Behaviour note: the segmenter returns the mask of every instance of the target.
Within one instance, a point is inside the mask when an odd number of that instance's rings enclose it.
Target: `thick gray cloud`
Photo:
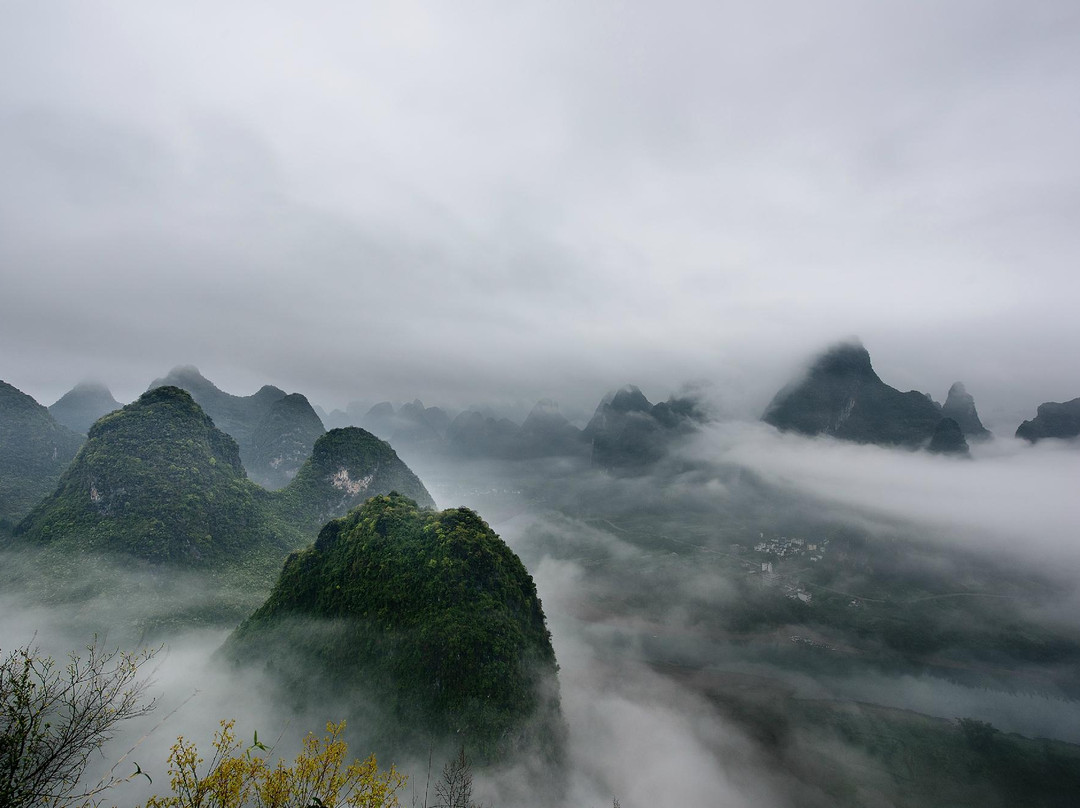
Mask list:
[[[943,396],[952,380],[963,377],[981,405],[1011,425],[1041,401],[1078,395],[1077,291],[1080,113],[1077,109],[1079,10],[1068,2],[832,3],[717,4],[400,4],[374,8],[347,3],[134,4],[106,2],[11,6],[0,35],[0,376],[49,403],[83,375],[98,375],[127,399],[175,363],[194,363],[221,386],[244,393],[268,381],[334,406],[358,397],[519,402],[550,395],[579,405],[630,379],[656,398],[690,377],[713,379],[732,409],[755,412],[808,353],[837,338],[859,333],[886,382]]]

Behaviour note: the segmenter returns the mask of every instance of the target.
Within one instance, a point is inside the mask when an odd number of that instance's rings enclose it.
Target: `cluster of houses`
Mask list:
[[[792,537],[779,537],[766,540],[762,536],[762,540],[753,547],[756,552],[769,554],[781,558],[804,556],[813,562],[821,561],[829,543],[829,539],[815,540],[808,540]]]

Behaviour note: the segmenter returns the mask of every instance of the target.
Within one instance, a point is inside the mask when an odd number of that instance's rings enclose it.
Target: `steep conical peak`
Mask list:
[[[942,408],[943,415],[957,422],[966,437],[979,440],[991,437],[991,433],[983,426],[978,416],[973,397],[966,390],[962,382],[956,382],[950,387],[946,401]]]
[[[322,524],[329,519],[341,516],[373,496],[397,491],[415,500],[425,507],[434,507],[434,501],[421,481],[398,456],[390,444],[361,428],[347,427],[329,430],[316,441],[311,455],[288,486],[278,493],[281,504],[290,518],[309,528]]]
[[[610,402],[610,408],[620,413],[633,412],[651,412],[652,405],[638,387],[628,384],[614,394]]]
[[[926,446],[941,419],[941,410],[929,397],[916,391],[902,393],[884,383],[873,370],[867,350],[860,343],[846,343],[830,348],[815,362],[806,376],[778,392],[763,415],[763,420],[782,430],[812,435],[824,434],[855,442],[914,447]]]
[[[388,711],[381,722],[391,739],[427,750],[432,742],[464,744],[485,759],[512,752],[550,754],[561,723],[555,686],[555,658],[535,584],[518,557],[475,512],[462,508],[440,512],[422,508],[406,497],[393,493],[373,498],[344,517],[327,523],[313,546],[289,558],[268,601],[235,631],[222,650],[227,659],[263,666],[268,660],[296,659],[300,664],[273,664],[289,694],[302,700],[329,690],[341,697],[341,705],[356,704],[355,692],[364,692],[366,703]]]
[[[150,561],[197,565],[224,563],[251,563],[255,556],[278,556],[287,541],[264,516],[259,489],[245,479],[236,442],[215,426],[186,390],[168,385],[145,392],[137,401],[99,419],[90,429],[86,445],[62,477],[54,495],[40,504],[15,530],[29,540],[79,550],[130,555]]]
[[[877,375],[873,369],[869,353],[865,347],[859,342],[846,342],[834,346],[829,349],[817,359],[811,368],[810,376],[845,376],[871,378],[877,380]]]
[[[172,368],[166,376],[155,380],[150,384],[148,389],[165,386],[175,386],[191,391],[193,387],[200,390],[204,389],[222,392],[215,385],[202,375],[198,368],[192,365],[183,365]]]
[[[79,383],[48,408],[50,412],[60,423],[84,435],[96,420],[106,414],[120,408],[121,404],[116,400],[106,385],[93,381],[85,381]]]

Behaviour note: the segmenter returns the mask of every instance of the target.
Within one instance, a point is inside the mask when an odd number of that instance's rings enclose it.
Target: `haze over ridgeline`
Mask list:
[[[519,405],[518,422],[537,400],[556,397],[574,422],[603,394],[630,381],[656,396],[697,378],[714,379],[728,406],[743,415],[758,412],[811,349],[851,332],[873,346],[878,370],[895,388],[945,391],[959,376],[979,396],[990,429],[1029,418],[1032,404],[1075,398],[1079,238],[1072,220],[1080,124],[1070,114],[1080,65],[1072,43],[1080,27],[1073,2],[912,5],[778,2],[737,8],[681,1],[629,10],[561,3],[375,8],[331,1],[318,14],[242,1],[225,8],[79,5],[58,13],[21,3],[0,31],[0,258],[2,375],[43,403],[57,400],[76,378],[104,378],[121,401],[132,401],[161,369],[189,361],[226,389],[240,394],[267,382],[335,409],[358,397],[436,402],[462,410],[473,404]]]
[[[1080,782],[1080,739],[1069,727],[1079,715],[1080,626],[1070,616],[1080,558],[1069,543],[1077,522],[1071,491],[1080,456],[1072,437],[1026,441],[986,435],[973,396],[954,382],[943,406],[919,391],[902,393],[882,381],[863,345],[849,341],[825,349],[776,393],[758,421],[732,419],[700,393],[680,393],[654,404],[633,384],[605,393],[582,428],[568,421],[553,400],[539,401],[520,423],[485,407],[460,412],[419,402],[352,407],[332,417],[361,422],[327,430],[305,396],[265,385],[249,397],[224,392],[190,366],[171,371],[134,402],[98,419],[73,461],[11,533],[0,587],[14,616],[1,637],[21,638],[19,626],[43,625],[58,638],[107,627],[118,637],[162,638],[184,649],[195,676],[169,686],[172,704],[194,680],[207,694],[202,708],[185,710],[177,731],[202,734],[223,709],[256,720],[318,722],[328,710],[359,725],[353,742],[402,754],[416,772],[424,748],[450,753],[453,739],[467,739],[479,765],[478,783],[496,804],[577,804],[615,788],[649,804],[662,769],[699,756],[728,763],[699,765],[678,790],[688,799],[721,792],[750,805],[843,804],[853,783],[889,800],[916,794],[918,804],[963,804],[969,794],[952,786],[959,772],[983,765],[980,727],[1022,733],[995,742],[998,767],[980,781],[979,800],[1013,799],[1017,786],[1053,769],[1038,793],[1053,796]],[[79,436],[12,387],[4,434]],[[277,491],[257,484],[238,439],[248,440],[247,460],[257,469],[298,468]],[[636,746],[662,738],[668,750],[638,772],[624,769]],[[870,743],[883,732],[905,737],[894,756]],[[913,765],[923,774],[914,792],[904,773]],[[864,778],[867,764],[886,773],[872,784]],[[474,672],[458,676],[467,659],[480,661]],[[428,511],[437,502],[474,508]],[[18,457],[0,458],[17,478]],[[1031,698],[1052,698],[1046,709],[1034,709]],[[958,702],[970,723],[955,724]]]
[[[206,741],[221,719],[235,716],[240,737],[302,734],[347,716],[351,751],[392,755],[416,787],[401,802],[422,805],[457,740],[478,751],[475,801],[495,807],[725,805],[792,807],[1073,805],[1080,790],[1080,519],[1075,488],[1080,475],[1080,229],[1076,228],[1080,164],[1080,7],[1070,0],[927,3],[775,0],[764,4],[431,3],[93,3],[7,4],[0,29],[0,540],[0,651],[36,641],[60,660],[97,632],[120,644],[167,643],[157,675],[165,733],[132,726],[142,771],[114,801],[134,806],[169,781],[165,763],[175,734]]]

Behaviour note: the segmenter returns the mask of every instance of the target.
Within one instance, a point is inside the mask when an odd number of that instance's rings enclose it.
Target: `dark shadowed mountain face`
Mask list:
[[[387,443],[357,426],[330,430],[318,439],[311,454],[287,488],[273,495],[284,519],[313,532],[329,519],[343,515],[350,509],[377,495],[398,492],[414,500],[424,507],[434,507],[434,502],[424,485]]]
[[[108,388],[102,384],[94,382],[85,382],[77,385],[49,407],[49,411],[58,422],[79,433],[84,435],[88,432],[91,425],[101,417],[120,408],[121,404],[115,400]]]
[[[984,440],[989,438],[993,435],[983,426],[977,412],[973,398],[966,390],[962,382],[956,382],[951,387],[941,412],[942,416],[952,419],[957,423],[966,438],[974,440]]]
[[[305,397],[295,393],[284,396],[273,402],[268,411],[253,431],[246,466],[250,478],[267,489],[274,490],[284,487],[294,478],[311,453],[316,442],[325,432],[322,422]]]
[[[1032,442],[1048,438],[1071,439],[1080,436],[1080,397],[1064,403],[1049,402],[1039,405],[1036,416],[1033,420],[1024,421],[1016,431],[1016,437],[1025,439]]]
[[[474,512],[463,508],[435,512],[397,494],[373,498],[347,516],[325,525],[313,547],[289,557],[269,600],[231,636],[222,652],[236,662],[255,663],[279,674],[288,691],[300,699],[323,698],[325,693],[364,694],[371,703],[384,707],[391,739],[416,742],[414,748],[426,754],[432,742],[462,744],[482,756],[519,751],[553,754],[560,724],[555,659],[544,615],[533,580],[517,556]]]
[[[873,370],[869,354],[862,345],[844,344],[832,348],[817,360],[803,380],[780,391],[766,410],[762,420],[780,429],[810,435],[827,435],[856,442],[917,447],[924,445],[930,440],[942,417],[939,407],[927,396],[917,391],[903,393],[885,384]]]
[[[75,455],[83,441],[83,437],[57,422],[47,409],[32,398],[7,383],[0,381],[0,533],[7,531],[28,513],[43,498],[53,491],[62,473]]]
[[[935,429],[927,448],[931,452],[939,454],[969,455],[969,448],[963,432],[957,422],[951,418],[942,418]]]
[[[591,443],[592,459],[595,465],[611,470],[642,471],[662,459],[667,453],[673,440],[692,432],[704,421],[704,417],[692,399],[676,398],[655,405],[651,404],[636,386],[629,385],[604,397],[583,433],[583,437]]]
[[[199,566],[243,561],[246,555],[263,551],[282,552],[292,543],[269,520],[263,502],[266,494],[245,478],[235,440],[217,428],[186,391],[166,385],[147,392],[135,402],[99,420],[91,427],[86,444],[62,477],[54,495],[40,504],[16,529],[16,535],[36,544],[65,546],[82,551],[127,555],[153,562]]]
[[[285,392],[274,386],[264,386],[251,396],[236,396],[222,391],[191,366],[175,367],[166,377],[154,381],[148,389],[169,385],[186,390],[218,427],[236,440],[244,468],[251,479],[272,488],[282,487],[296,473],[306,456],[297,457],[306,442],[308,454],[315,440],[323,431],[322,423],[304,396],[294,397],[280,406],[274,406],[287,397]]]

